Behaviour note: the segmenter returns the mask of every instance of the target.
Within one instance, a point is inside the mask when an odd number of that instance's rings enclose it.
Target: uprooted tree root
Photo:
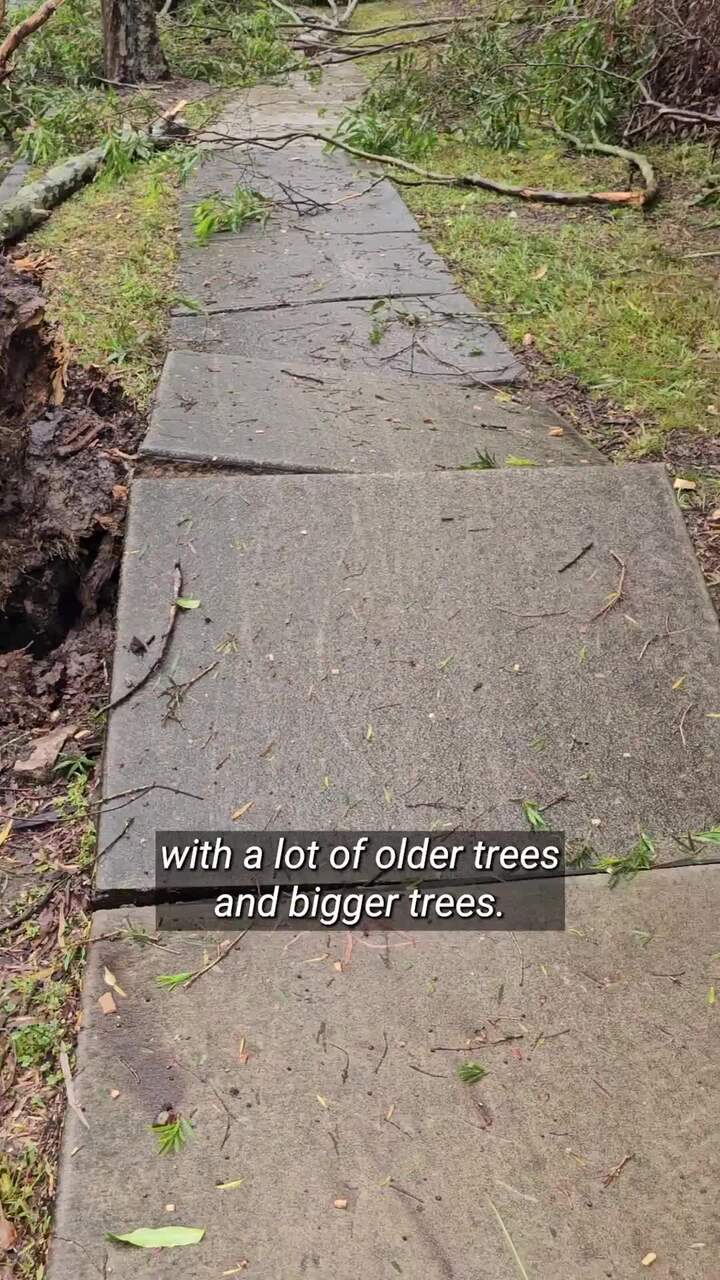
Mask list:
[[[43,294],[31,274],[16,271],[8,259],[0,258],[0,366],[9,372],[0,389],[0,467],[4,476],[0,504],[0,723],[46,723],[48,714],[63,696],[104,699],[108,672],[101,667],[110,654],[112,633],[110,607],[113,602],[126,508],[128,459],[143,426],[133,408],[98,371],[69,368],[62,340],[46,319]]]

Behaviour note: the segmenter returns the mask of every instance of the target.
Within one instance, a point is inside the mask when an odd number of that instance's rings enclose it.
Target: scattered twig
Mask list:
[[[196,971],[182,984],[184,989],[188,989],[201,977],[211,970],[225,958],[243,939],[250,931],[251,925],[235,937],[232,941],[223,948],[218,948],[218,955],[201,968]]]
[[[634,1153],[630,1153],[622,1158],[618,1164],[611,1169],[603,1179],[603,1186],[606,1187],[618,1178],[620,1174],[625,1167],[634,1157]]]
[[[691,702],[685,707],[679,720],[678,729],[684,748],[687,748],[687,741],[684,729],[685,721],[688,715],[693,708],[694,704]]]
[[[67,879],[67,875],[62,875],[57,878],[46,892],[27,906],[22,912],[8,921],[0,924],[0,934],[14,929],[33,917],[38,911],[44,908],[54,895],[57,890]]]
[[[100,859],[105,855],[122,840],[132,826],[135,820],[134,816],[128,819],[120,832],[103,847],[103,849],[97,852],[95,860],[96,866]]]
[[[616,553],[611,551],[610,553],[620,568],[620,573],[617,586],[610,594],[605,605],[589,619],[590,622],[595,621],[605,616],[622,601],[624,594],[624,587],[627,570],[626,564]]]
[[[520,961],[520,966],[519,987],[522,988],[524,984],[525,968],[524,956],[521,948],[514,933],[512,931],[510,935],[516,948],[517,949]]]
[[[180,563],[176,562],[174,566],[173,577],[173,585],[174,589],[168,624],[160,639],[160,647],[156,657],[144,674],[136,684],[100,709],[101,713],[110,711],[125,703],[144,687],[159,668],[163,662],[169,647],[176,623],[178,612],[178,598],[182,596],[183,575]]]
[[[134,802],[155,789],[164,790],[183,797],[204,801],[205,797],[196,793],[191,793],[175,787],[169,784],[161,784],[153,782],[151,783],[127,789],[127,790],[104,797],[94,803],[94,808],[99,808],[112,801],[124,799],[124,803],[117,805],[112,809],[105,812],[116,812]]]
[[[383,1034],[384,1046],[383,1051],[374,1069],[373,1073],[377,1075],[388,1053],[388,1039],[386,1031],[383,1029]]]
[[[75,1095],[74,1084],[67,1053],[63,1048],[59,1053],[58,1057],[64,1081],[67,1101],[69,1106],[73,1111],[83,1126],[89,1131],[90,1125],[79,1104]]]
[[[163,722],[170,720],[179,720],[178,713],[187,694],[194,685],[219,666],[219,660],[217,660],[185,682],[177,682],[171,676],[169,687],[161,692],[161,696],[167,698],[167,704],[163,718]]]
[[[507,1245],[516,1264],[519,1274],[523,1280],[529,1280],[529,1277],[510,1234],[499,1211],[490,1197],[488,1197],[488,1202],[498,1222]]]
[[[579,562],[594,546],[594,542],[591,542],[587,544],[570,560],[558,569],[558,573],[560,574],[565,572]]]

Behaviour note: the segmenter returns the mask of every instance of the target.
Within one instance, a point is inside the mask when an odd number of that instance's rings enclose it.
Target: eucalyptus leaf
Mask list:
[[[106,1238],[116,1243],[125,1244],[147,1249],[180,1247],[197,1244],[204,1238],[205,1228],[199,1228],[176,1226],[168,1226],[160,1228],[138,1228],[126,1234],[106,1233]]]

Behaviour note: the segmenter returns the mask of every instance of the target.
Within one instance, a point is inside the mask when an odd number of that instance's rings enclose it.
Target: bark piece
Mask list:
[[[54,731],[36,741],[33,745],[31,753],[28,757],[16,761],[14,765],[15,774],[42,780],[49,775],[65,742],[76,730],[76,726],[70,725]]]

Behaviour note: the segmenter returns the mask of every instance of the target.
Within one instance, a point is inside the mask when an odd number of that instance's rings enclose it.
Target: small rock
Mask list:
[[[49,776],[61,750],[66,740],[76,732],[77,726],[71,725],[58,729],[36,741],[32,746],[31,754],[27,758],[15,760],[14,773],[39,780],[44,780]]]
[[[347,1209],[348,1205],[348,1199],[335,1199],[333,1203],[335,1208],[343,1210]]]

